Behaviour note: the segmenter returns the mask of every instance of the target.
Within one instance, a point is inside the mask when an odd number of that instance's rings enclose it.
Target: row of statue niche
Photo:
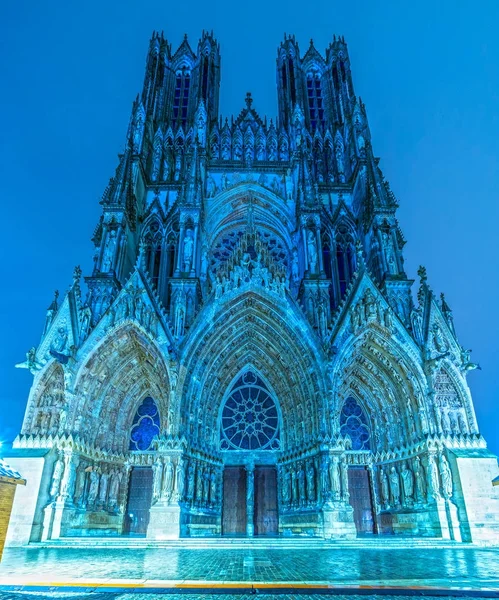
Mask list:
[[[262,259],[262,253],[258,252],[256,259],[252,259],[250,252],[246,251],[242,255],[237,263],[235,260],[228,262],[225,269],[220,272],[216,275],[214,286],[215,296],[216,299],[220,298],[222,294],[237,289],[247,283],[256,284],[282,296],[289,290],[289,283],[284,271],[280,271],[264,266]]]
[[[388,308],[382,310],[379,304],[376,300],[372,291],[368,288],[363,297],[351,310],[351,322],[354,329],[360,327],[366,323],[371,321],[375,321],[390,329],[393,325],[393,320],[391,310]]]
[[[124,477],[124,472],[122,468],[110,464],[92,465],[83,464],[78,467],[74,493],[74,503],[77,507],[92,511],[107,511],[113,513],[124,512],[124,505],[120,505],[120,485]]]
[[[446,407],[439,407],[438,398],[435,398],[435,412],[437,424],[437,428],[445,434],[450,435],[469,434],[469,429],[464,412],[464,409],[452,410]]]
[[[219,470],[211,465],[194,459],[189,459],[188,463],[180,456],[175,463],[168,455],[164,460],[158,458],[153,467],[153,503],[160,502],[169,503],[186,501],[198,506],[209,507],[216,507],[219,503],[218,485],[219,481]]]
[[[231,144],[231,137],[223,134],[221,144],[217,136],[212,136],[210,145],[211,149],[211,157],[215,160],[231,160],[240,161],[244,158],[247,161],[274,161],[278,160],[285,161],[289,160],[289,144],[286,138],[281,138],[279,146],[276,138],[272,137],[266,140],[264,135],[256,135],[256,144],[252,137],[246,138],[243,149],[242,133],[238,131],[238,135],[234,135]]]
[[[283,197],[287,200],[292,201],[294,197],[294,183],[291,169],[288,168],[283,176],[277,174],[271,175],[262,172],[258,177],[255,173],[249,173],[242,175],[239,173],[229,175],[222,173],[220,180],[220,186],[218,186],[213,176],[208,174],[206,186],[206,194],[208,198],[215,197],[218,193],[241,183],[257,183],[261,186],[267,188],[277,196]]]
[[[36,410],[31,433],[42,435],[55,435],[63,433],[66,427],[67,411],[64,407],[62,409],[56,406],[42,408]]]
[[[143,289],[137,288],[128,288],[126,292],[120,299],[117,305],[110,306],[109,315],[108,327],[113,327],[118,322],[124,319],[134,319],[148,331],[152,333],[156,333],[157,327],[157,317],[154,309],[146,304],[140,296],[145,293]]]
[[[178,144],[176,148],[166,145],[163,149],[160,144],[155,144],[153,152],[151,171],[151,181],[156,182],[163,182],[167,183],[172,181],[177,182],[180,178],[182,167],[184,160],[184,153],[183,148]]]
[[[447,499],[451,497],[453,492],[452,475],[449,464],[444,454],[439,454],[438,461],[434,455],[429,455],[426,468],[426,474],[419,455],[412,461],[402,461],[398,471],[395,465],[382,465],[379,470],[379,499],[382,510],[397,509],[411,507],[415,504],[422,504],[428,502],[430,498],[439,499],[443,497]]]

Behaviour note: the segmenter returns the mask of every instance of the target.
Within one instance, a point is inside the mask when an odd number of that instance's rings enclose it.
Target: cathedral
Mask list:
[[[204,32],[196,47],[186,37],[175,51],[162,34],[153,34],[148,50],[143,88],[134,103],[119,163],[101,198],[102,214],[93,234],[93,269],[85,274],[77,265],[66,295],[54,297],[47,310],[41,340],[20,365],[34,374],[22,428],[6,458],[28,483],[17,492],[7,543],[12,545],[85,536],[142,536],[150,540],[230,536],[307,536],[336,540],[389,535],[442,538],[459,542],[485,542],[499,538],[499,488],[492,485],[499,468],[479,431],[466,375],[478,366],[460,344],[448,301],[432,292],[425,268],[420,267],[416,286],[404,269],[404,237],[396,218],[397,201],[374,153],[365,105],[355,93],[346,42],[336,36],[322,55],[312,44],[302,55],[294,36],[285,36],[276,53],[278,117],[274,120],[259,115],[248,92],[239,115],[229,119],[219,116],[220,48],[212,33]]]

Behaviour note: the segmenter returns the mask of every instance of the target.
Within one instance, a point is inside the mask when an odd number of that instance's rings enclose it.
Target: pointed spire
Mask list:
[[[251,92],[248,91],[246,94],[245,102],[248,109],[250,111],[253,101],[252,97]]]
[[[59,291],[57,290],[55,290],[53,299],[47,310],[51,310],[56,312],[58,309],[58,305]]]

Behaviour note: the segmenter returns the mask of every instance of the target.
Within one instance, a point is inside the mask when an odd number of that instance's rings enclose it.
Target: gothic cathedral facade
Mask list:
[[[313,536],[337,539],[364,535],[399,534],[481,542],[499,537],[499,489],[491,486],[499,467],[479,432],[466,374],[476,366],[458,340],[451,310],[443,296],[436,298],[421,266],[416,295],[403,263],[404,238],[396,218],[397,201],[374,156],[365,106],[355,94],[345,40],[336,37],[323,56],[311,45],[302,57],[294,37],[286,35],[277,52],[278,120],[261,118],[249,93],[239,117],[228,120],[219,117],[220,52],[213,34],[203,33],[195,52],[185,38],[175,53],[162,35],[154,34],[149,46],[143,90],[134,102],[123,154],[102,198],[102,215],[94,233],[94,267],[82,281],[78,266],[65,298],[55,297],[47,312],[42,339],[23,364],[34,376],[23,424],[8,461],[28,479],[27,489],[18,491],[9,538],[11,544],[73,536],[141,535],[154,540],[201,536]]]

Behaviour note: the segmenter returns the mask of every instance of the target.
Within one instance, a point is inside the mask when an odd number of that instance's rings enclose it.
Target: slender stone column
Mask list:
[[[180,230],[178,246],[177,257],[177,262],[176,266],[175,275],[179,276],[183,266],[182,264],[183,258],[183,247],[185,232],[185,223],[181,222],[180,226]]]
[[[317,225],[316,230],[316,238],[317,250],[319,262],[319,274],[324,275],[324,271],[323,254],[320,227],[321,226]]]
[[[254,522],[253,524],[254,516],[254,464],[249,464],[245,466],[246,470],[247,477],[246,484],[246,500],[247,522],[246,532],[248,537],[253,537],[254,533]]]
[[[196,223],[194,229],[194,240],[193,247],[192,260],[190,274],[191,278],[195,276],[195,274],[197,266],[197,259],[198,237],[198,227],[199,229],[198,223]]]

